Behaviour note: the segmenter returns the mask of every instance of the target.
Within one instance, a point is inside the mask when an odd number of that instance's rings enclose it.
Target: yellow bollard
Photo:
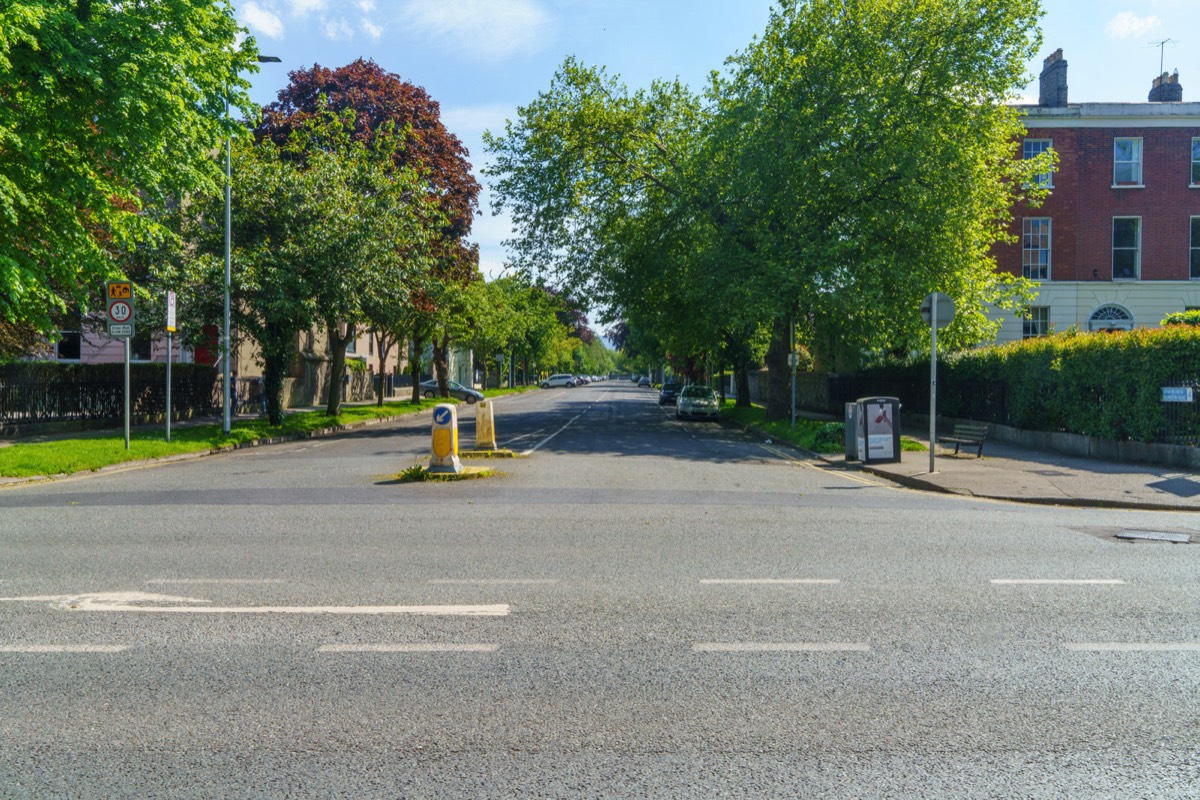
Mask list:
[[[432,431],[432,450],[429,473],[460,473],[463,467],[458,455],[458,432],[456,406],[449,404],[439,404],[434,409]]]
[[[476,425],[475,446],[477,450],[496,450],[497,444],[494,417],[494,409],[491,401],[481,400],[476,403]]]

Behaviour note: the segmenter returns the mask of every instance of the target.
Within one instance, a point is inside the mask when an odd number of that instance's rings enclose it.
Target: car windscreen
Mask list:
[[[711,390],[705,387],[688,387],[683,392],[683,397],[690,398],[711,398],[713,394]]]

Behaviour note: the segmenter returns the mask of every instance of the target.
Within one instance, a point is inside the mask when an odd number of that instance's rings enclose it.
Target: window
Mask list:
[[[1129,311],[1121,306],[1111,304],[1101,306],[1094,310],[1089,318],[1089,331],[1132,330],[1134,322],[1133,318]]]
[[[1142,138],[1114,138],[1114,186],[1142,186]]]
[[[1031,338],[1048,335],[1049,331],[1049,306],[1032,306],[1026,309],[1023,321],[1023,338]]]
[[[1190,277],[1193,279],[1200,279],[1200,217],[1191,217],[1190,224]]]
[[[1200,137],[1196,137],[1191,139],[1191,184],[1195,186],[1200,186]]]
[[[81,332],[77,331],[59,331],[60,337],[56,344],[56,360],[78,361],[81,357],[81,347],[82,341]]]
[[[1050,150],[1052,146],[1052,140],[1048,139],[1025,139],[1023,143],[1023,158],[1027,160],[1034,158],[1041,154]],[[1053,188],[1052,179],[1052,173],[1047,172],[1038,174],[1035,178],[1037,186],[1045,188]]]
[[[1112,274],[1114,280],[1138,280],[1140,273],[1140,227],[1141,219],[1137,217],[1113,217],[1113,238]]]
[[[130,340],[130,357],[132,361],[150,361],[152,354],[151,332],[147,329],[139,330],[135,328],[134,336]]]
[[[1022,239],[1022,264],[1024,277],[1033,280],[1050,280],[1051,230],[1051,218],[1024,218],[1023,222]]]

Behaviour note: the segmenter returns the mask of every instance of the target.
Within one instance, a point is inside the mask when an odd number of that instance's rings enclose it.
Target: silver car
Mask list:
[[[676,417],[680,419],[689,418],[700,418],[717,419],[719,415],[719,398],[711,388],[697,385],[685,387],[679,395],[676,404]]]
[[[546,389],[556,387],[573,387],[577,385],[575,376],[568,374],[554,374],[541,382],[541,388]]]

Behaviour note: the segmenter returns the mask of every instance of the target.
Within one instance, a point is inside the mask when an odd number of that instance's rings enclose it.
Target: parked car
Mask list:
[[[462,400],[468,404],[472,404],[479,400],[484,399],[484,394],[476,390],[465,387],[455,381],[448,381],[448,389],[450,397]],[[437,379],[423,381],[420,385],[423,396],[428,399],[433,399],[440,395]]]
[[[690,386],[684,388],[679,395],[676,405],[676,417],[680,419],[689,418],[700,418],[717,419],[719,415],[719,399],[714,390],[705,386]]]
[[[544,389],[559,387],[565,387],[569,388],[577,385],[574,375],[568,374],[554,374],[541,382],[540,386]]]
[[[639,379],[637,383],[638,387],[651,387],[651,382],[649,377],[644,376]]]
[[[580,375],[575,375],[575,385],[580,386],[589,384],[591,381],[588,376]]]
[[[641,377],[635,374],[631,376],[631,382],[638,383]]]
[[[658,401],[659,405],[671,405],[675,404],[680,387],[677,383],[669,382],[662,385]]]

